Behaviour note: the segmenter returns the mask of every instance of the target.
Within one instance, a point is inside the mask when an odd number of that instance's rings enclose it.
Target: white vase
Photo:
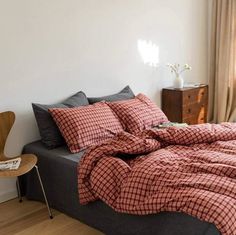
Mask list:
[[[183,76],[178,75],[180,76],[176,76],[174,80],[174,87],[178,89],[180,89],[184,87],[184,81],[182,77]]]

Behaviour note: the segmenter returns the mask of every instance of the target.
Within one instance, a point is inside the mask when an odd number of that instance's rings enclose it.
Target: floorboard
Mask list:
[[[54,218],[51,220],[49,219],[47,210],[45,204],[39,202],[31,201],[24,199],[22,203],[19,203],[18,199],[14,199],[0,204],[0,235],[56,235],[60,234],[73,235],[104,235],[104,234],[66,215],[55,210],[53,212]]]

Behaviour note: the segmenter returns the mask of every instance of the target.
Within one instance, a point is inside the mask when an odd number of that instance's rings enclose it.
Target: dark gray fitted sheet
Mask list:
[[[103,232],[108,235],[218,235],[220,234],[214,225],[201,221],[198,219],[183,213],[164,212],[153,215],[138,216],[118,213],[101,201],[92,202],[85,206],[80,205],[78,196],[77,185],[77,166],[83,152],[76,154],[71,154],[65,146],[51,150],[46,149],[39,141],[24,146],[23,153],[33,153],[37,155],[39,160],[38,165],[48,198],[50,206],[75,218]],[[43,201],[43,198],[35,172],[31,171],[30,173],[21,178],[21,186],[28,199]]]

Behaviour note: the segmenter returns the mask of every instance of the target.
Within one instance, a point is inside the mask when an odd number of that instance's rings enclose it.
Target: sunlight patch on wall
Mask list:
[[[157,67],[157,66],[159,63],[159,48],[156,44],[151,41],[143,40],[139,39],[137,43],[138,50],[142,59],[144,63],[152,67]]]

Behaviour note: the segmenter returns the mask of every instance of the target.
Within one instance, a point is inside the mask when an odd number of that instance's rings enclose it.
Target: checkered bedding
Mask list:
[[[72,153],[76,153],[90,146],[95,145],[102,143],[108,139],[113,138],[116,133],[123,131],[122,125],[111,109],[104,102],[101,102],[86,106],[71,108],[58,108],[48,109],[64,137],[69,148]]]
[[[151,101],[148,97],[143,94],[140,93],[133,99],[119,101],[113,102],[107,102],[107,103],[111,109],[115,112],[123,126],[126,131],[132,134],[136,134],[145,129],[152,128],[150,127],[156,126],[162,123],[168,122],[168,119],[161,109],[157,107],[155,103]]]
[[[146,130],[135,136],[125,132],[120,133],[113,139],[103,144],[89,149],[78,165],[78,186],[80,202],[85,204],[98,199],[102,200],[116,211],[132,214],[142,215],[166,211],[173,211],[184,212],[207,222],[214,223],[223,235],[236,235],[236,124],[224,123],[222,124],[206,124],[191,126],[184,128],[174,128]]]

